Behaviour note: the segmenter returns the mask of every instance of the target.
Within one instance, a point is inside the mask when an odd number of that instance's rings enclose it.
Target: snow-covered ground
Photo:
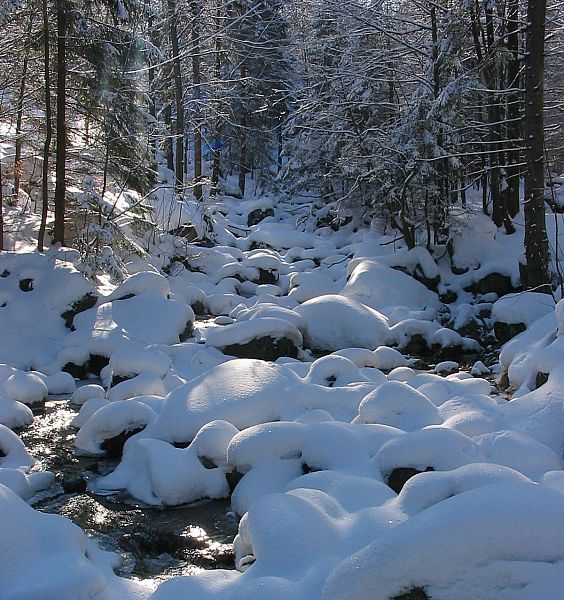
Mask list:
[[[145,257],[124,263],[130,275],[118,284],[106,278],[94,285],[79,273],[79,254],[67,249],[0,253],[0,599],[5,600],[149,599],[391,599],[415,589],[436,600],[558,599],[564,584],[564,481],[563,460],[564,352],[564,303],[542,293],[505,293],[518,284],[522,237],[499,233],[483,215],[453,215],[451,246],[408,251],[378,224],[368,229],[355,219],[337,231],[318,226],[309,203],[267,197],[242,201],[223,197],[208,210],[215,215],[214,247],[202,247],[170,235],[162,236]],[[65,518],[36,512],[27,502],[37,491],[53,484],[54,476],[38,469],[16,433],[33,420],[32,408],[51,394],[68,394],[81,409],[77,418],[76,453],[102,457],[108,441],[126,438],[121,461],[112,473],[89,480],[89,491],[101,495],[123,490],[147,505],[171,507],[203,499],[229,498],[241,520],[235,544],[235,570],[203,571],[162,583],[124,579],[113,575],[119,556],[105,552]],[[476,361],[494,324],[527,328],[503,347],[498,365]],[[197,213],[159,206],[179,226]],[[249,226],[249,213],[268,209],[275,214]],[[77,385],[74,377],[100,377],[103,384]],[[420,356],[437,367],[421,370]]]

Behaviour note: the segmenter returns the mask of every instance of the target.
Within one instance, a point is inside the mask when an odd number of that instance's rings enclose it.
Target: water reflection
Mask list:
[[[99,462],[92,458],[77,458],[74,454],[74,430],[69,426],[77,412],[66,400],[57,399],[47,401],[44,409],[36,415],[33,425],[20,433],[23,441],[38,461],[36,468],[51,470],[58,475],[59,484],[33,498],[35,508],[45,512],[63,515],[73,521],[98,541],[104,549],[117,552],[124,558],[118,574],[141,579],[150,578],[162,579],[212,568],[234,568],[232,543],[238,527],[238,521],[230,511],[229,502],[222,501],[162,510],[152,507],[143,506],[126,496],[100,497],[85,492],[65,493],[61,481],[82,480],[83,475],[92,477],[112,470],[116,463],[112,461]]]

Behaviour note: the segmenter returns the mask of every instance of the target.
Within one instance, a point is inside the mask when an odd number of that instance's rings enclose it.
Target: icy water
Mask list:
[[[38,411],[31,427],[19,433],[29,451],[38,461],[37,467],[54,472],[57,476],[57,485],[37,495],[33,500],[33,506],[40,511],[63,515],[78,525],[90,536],[96,539],[103,548],[120,554],[124,560],[118,574],[136,578],[166,579],[170,577],[194,572],[201,569],[234,568],[233,553],[233,540],[238,528],[238,519],[231,513],[228,501],[210,502],[184,507],[163,510],[142,506],[127,498],[96,496],[83,491],[65,492],[64,487],[80,490],[82,479],[106,473],[114,468],[115,462],[75,457],[73,443],[76,431],[69,425],[78,411],[69,404],[68,398],[51,398],[46,402],[44,410]]]

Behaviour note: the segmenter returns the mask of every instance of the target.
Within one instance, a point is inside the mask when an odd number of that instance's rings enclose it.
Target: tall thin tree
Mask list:
[[[42,5],[43,31],[43,54],[44,76],[45,104],[45,137],[43,151],[42,178],[42,208],[40,226],[38,234],[38,250],[43,253],[44,241],[48,209],[49,158],[52,136],[51,84],[50,69],[50,50],[49,29],[48,0],[43,0]]]
[[[546,15],[546,0],[528,0],[527,11],[526,50],[525,63],[524,122],[525,150],[527,165],[525,184],[524,214],[525,218],[525,256],[526,260],[525,283],[528,287],[539,287],[548,282],[548,265],[549,259],[545,215],[544,182],[544,63]]]
[[[67,135],[66,114],[66,100],[67,60],[66,52],[67,40],[67,8],[64,0],[57,0],[57,58],[56,62],[57,78],[57,101],[56,124],[56,181],[54,198],[55,212],[53,238],[54,243],[65,244],[65,220],[66,186]]]

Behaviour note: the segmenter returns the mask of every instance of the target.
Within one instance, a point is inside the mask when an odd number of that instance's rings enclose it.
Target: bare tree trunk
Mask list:
[[[57,95],[56,138],[57,142],[56,157],[56,182],[54,200],[55,210],[53,243],[65,244],[65,214],[66,192],[66,168],[67,146],[66,107],[66,86],[67,68],[66,51],[67,17],[63,0],[58,0],[57,7]]]
[[[29,44],[34,17],[30,16],[28,28],[22,68],[22,73],[20,81],[20,86],[17,105],[17,112],[15,140],[14,175],[14,195],[17,202],[19,195],[22,170],[21,158],[22,150],[22,139],[21,134],[22,130],[23,112],[29,57],[29,48],[27,44]]]
[[[48,210],[48,187],[49,165],[49,159],[52,136],[52,120],[51,97],[50,66],[49,22],[48,17],[47,0],[43,0],[42,5],[43,31],[44,59],[45,112],[45,121],[46,131],[43,152],[42,179],[42,203],[41,220],[38,235],[38,248],[39,252],[43,252],[44,246],[44,239]]]
[[[499,129],[500,115],[498,100],[493,90],[497,88],[498,83],[496,80],[495,69],[492,63],[492,57],[488,57],[485,69],[485,73],[486,84],[488,88],[487,101],[487,109],[489,140],[489,152],[488,156],[489,164],[489,178],[492,203],[492,219],[497,227],[501,227],[503,223],[503,208],[501,203],[500,184],[499,161],[499,149],[500,133]],[[493,8],[491,3],[485,0],[486,32],[488,51],[493,52],[492,48],[494,44]]]
[[[149,112],[153,120],[153,127],[155,127],[157,122],[156,97],[155,82],[155,67],[151,62],[149,66],[148,73],[149,101]],[[147,4],[148,15],[147,20],[147,25],[149,33],[149,38],[151,42],[155,47],[159,46],[158,42],[155,38],[154,31],[154,13],[149,2]],[[153,130],[153,137],[152,144],[155,157],[158,149],[158,138],[155,134],[155,130]]]
[[[526,54],[525,63],[524,130],[526,145],[527,172],[525,178],[525,196],[524,205],[525,227],[525,253],[526,263],[524,284],[528,287],[538,287],[548,282],[548,243],[546,229],[544,191],[544,120],[543,116],[544,100],[544,48],[546,9],[546,0],[528,0],[527,13]]]
[[[192,0],[191,4],[192,14],[192,29],[191,33],[192,41],[192,71],[194,91],[194,181],[194,195],[197,200],[202,200],[202,139],[200,106],[201,94],[200,61],[200,28],[199,24],[200,14],[199,6],[197,0]]]
[[[182,193],[184,184],[184,133],[185,127],[182,78],[177,25],[177,21],[176,4],[175,0],[168,0],[168,17],[170,22],[169,27],[173,56],[173,71],[175,95],[176,113],[175,142],[175,189],[177,193]]]
[[[212,155],[213,159],[212,163],[211,186],[211,195],[216,195],[219,191],[219,183],[221,167],[221,120],[219,114],[219,106],[214,121],[214,146],[212,149]],[[221,3],[218,3],[215,9],[215,45],[214,76],[217,82],[221,81],[221,76],[222,58],[221,54],[222,50],[222,43],[220,34],[221,30]]]
[[[238,184],[242,198],[245,194],[247,167],[247,132],[246,130],[247,126],[246,113],[244,108],[242,108],[240,118],[240,150],[239,163]],[[240,76],[242,81],[244,81],[246,77],[246,69],[243,61],[240,67]]]
[[[246,116],[243,111],[241,118],[241,133],[240,148],[239,163],[238,184],[242,198],[245,195],[247,167],[246,165],[247,161],[247,143],[246,120]]]
[[[283,121],[281,117],[280,119],[277,131],[277,173],[281,172],[283,165],[283,131],[282,127],[283,125]]]
[[[510,216],[515,217],[519,211],[519,196],[520,168],[518,164],[520,160],[520,153],[515,150],[521,138],[521,131],[519,81],[520,64],[519,59],[519,0],[507,0],[507,49],[511,56],[508,62],[506,71],[508,87],[514,90],[507,97],[506,109],[508,122],[507,129],[507,138],[509,142],[509,151],[507,155],[507,187],[505,191],[505,204]]]
[[[174,158],[172,142],[171,136],[172,130],[172,122],[171,107],[170,103],[167,98],[166,103],[164,110],[164,121],[166,126],[166,130],[170,133],[168,134],[164,142],[164,152],[166,157],[167,163],[167,168],[172,171],[174,171]]]
[[[3,204],[3,189],[2,166],[2,162],[0,157],[0,252],[4,250],[4,225]]]

